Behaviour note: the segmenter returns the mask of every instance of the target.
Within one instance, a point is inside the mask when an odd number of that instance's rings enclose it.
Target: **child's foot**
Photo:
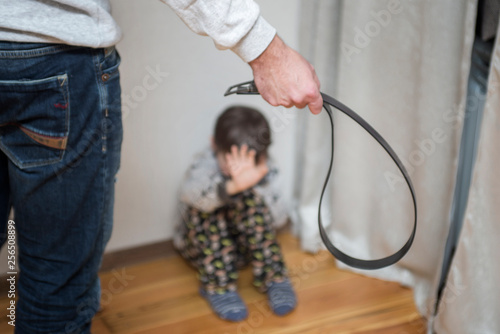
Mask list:
[[[243,320],[247,317],[248,313],[246,306],[241,298],[237,292],[231,291],[226,292],[222,294],[208,294],[202,289],[200,289],[200,294],[207,300],[214,311],[219,317],[225,320],[236,322]]]
[[[292,287],[289,281],[290,280],[286,280],[282,282],[272,282],[268,288],[267,292],[269,299],[269,303],[271,308],[276,315],[283,316],[291,312],[295,308],[296,304],[296,297]]]

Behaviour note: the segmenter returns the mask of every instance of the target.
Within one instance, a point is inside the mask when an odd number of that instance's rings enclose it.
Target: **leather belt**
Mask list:
[[[320,234],[323,242],[328,250],[334,255],[336,259],[344,263],[349,266],[361,269],[380,269],[394,264],[404,257],[412,245],[416,233],[417,223],[417,207],[415,191],[409,175],[407,171],[395,152],[383,137],[368,123],[351,109],[335,99],[321,92],[323,99],[323,107],[326,111],[329,117],[331,125],[331,138],[332,152],[328,170],[320,197],[318,211],[318,222]],[[351,118],[363,128],[380,144],[393,160],[404,177],[405,180],[411,193],[414,209],[414,222],[412,231],[410,237],[402,247],[396,252],[389,256],[383,258],[372,260],[365,260],[356,258],[348,255],[335,247],[328,237],[321,218],[321,207],[325,191],[331,174],[334,154],[334,128],[333,115],[331,107],[336,108]],[[232,94],[259,94],[254,82],[254,80],[229,87],[224,96]]]

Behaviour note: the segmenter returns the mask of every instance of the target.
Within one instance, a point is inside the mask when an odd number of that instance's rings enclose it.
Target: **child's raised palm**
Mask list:
[[[256,154],[255,150],[249,150],[247,145],[243,144],[239,150],[234,144],[231,148],[231,152],[226,154],[226,159],[228,168],[228,172],[231,178],[230,184],[228,184],[227,189],[229,194],[234,194],[250,188],[257,184],[267,173],[268,169],[265,158],[260,159],[258,163],[255,162],[255,158]]]

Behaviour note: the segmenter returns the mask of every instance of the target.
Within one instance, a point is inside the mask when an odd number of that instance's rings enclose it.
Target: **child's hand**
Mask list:
[[[226,159],[228,168],[228,172],[231,178],[226,184],[226,190],[229,195],[233,195],[248,189],[255,185],[268,173],[268,169],[265,158],[261,159],[256,165],[255,158],[256,154],[255,150],[248,150],[248,146],[244,144],[239,150],[234,144],[231,148],[231,152],[226,154]]]

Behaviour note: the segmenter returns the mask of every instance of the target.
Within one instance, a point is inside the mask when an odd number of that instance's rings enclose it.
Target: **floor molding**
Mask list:
[[[146,262],[158,259],[158,258],[167,257],[178,254],[173,245],[173,241],[170,239],[146,245],[116,251],[110,252],[104,254],[100,271],[102,272],[139,263]]]

